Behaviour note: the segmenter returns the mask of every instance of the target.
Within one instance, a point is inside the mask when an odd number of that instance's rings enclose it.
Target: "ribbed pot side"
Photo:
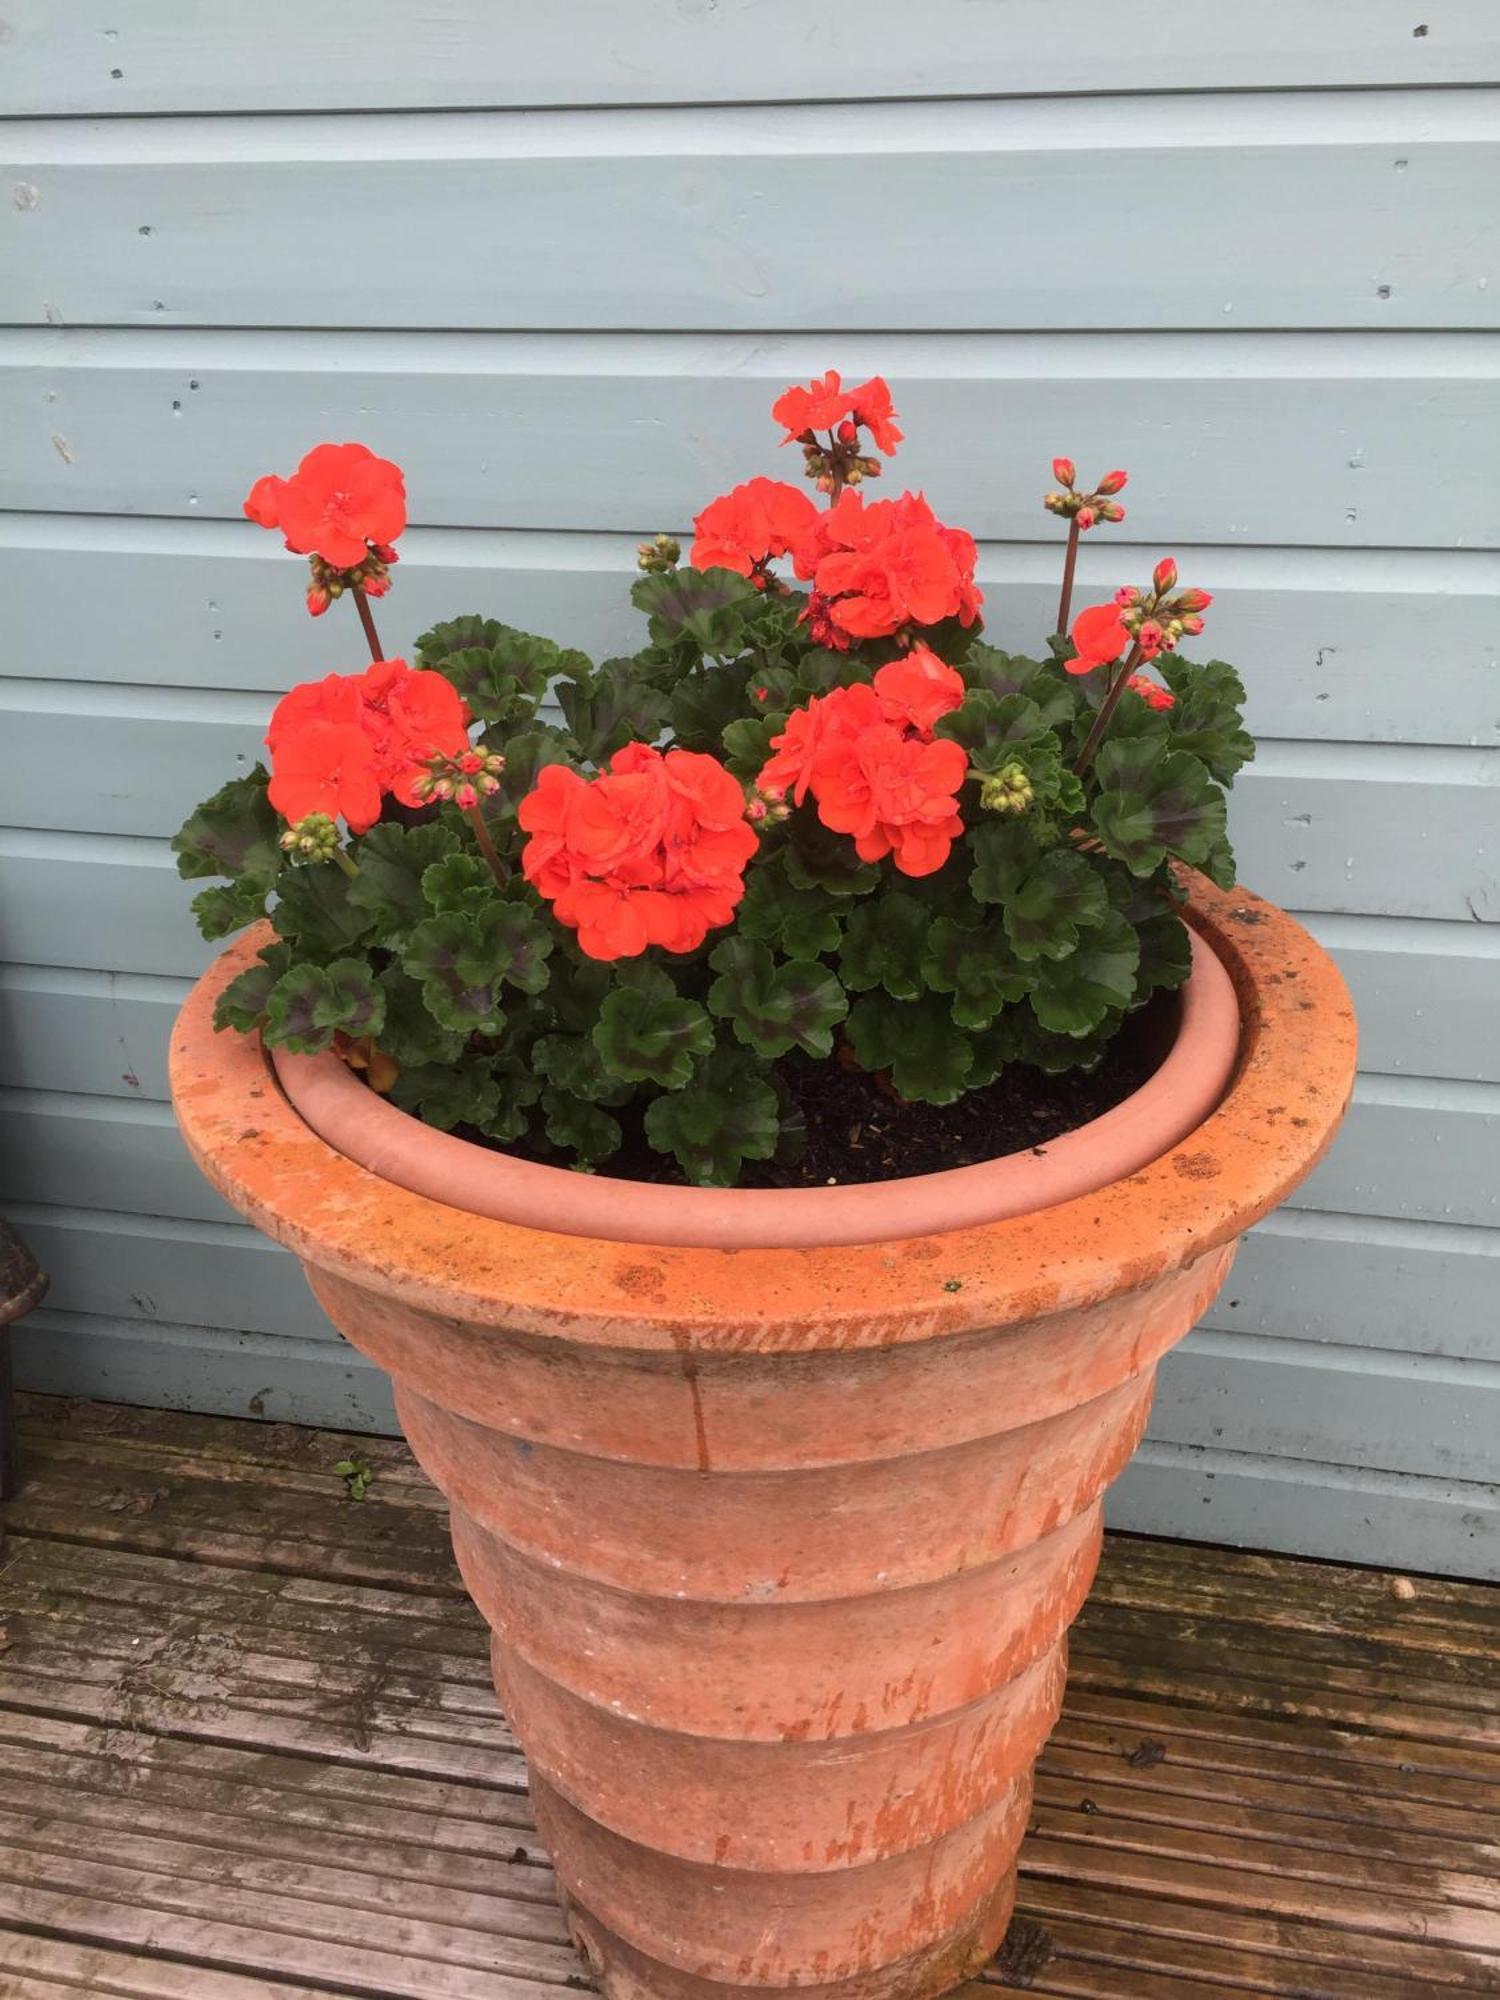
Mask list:
[[[612,1996],[928,1996],[946,1992],[985,1961],[1008,1924],[1036,1757],[1062,1701],[1067,1636],[1098,1563],[1102,1496],[1140,1440],[1159,1359],[1200,1317],[1223,1283],[1239,1235],[1308,1173],[1333,1134],[1353,1080],[1354,1028],[1347,992],[1320,947],[1271,904],[1193,884],[1192,917],[1235,978],[1243,1025],[1240,1066],[1221,1105],[1181,1146],[1095,1195],[978,1229],[839,1249],[710,1251],[603,1242],[472,1217],[380,1181],[331,1150],[290,1110],[254,1041],[211,1033],[212,999],[237,966],[232,951],[195,988],[173,1037],[173,1096],[194,1157],[229,1200],[301,1257],[316,1296],[345,1336],[391,1374],[408,1441],[451,1504],[454,1546],[468,1587],[492,1627],[495,1685],[531,1762],[533,1799],[580,1945]]]

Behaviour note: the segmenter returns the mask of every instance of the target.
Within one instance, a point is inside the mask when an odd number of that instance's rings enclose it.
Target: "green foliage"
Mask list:
[[[821,823],[816,797],[762,817],[735,919],[692,951],[596,962],[528,881],[518,809],[550,762],[592,775],[625,743],[642,739],[715,757],[751,791],[791,710],[834,689],[866,681],[903,649],[899,638],[833,650],[810,643],[801,591],[760,590],[736,573],[675,568],[641,577],[630,593],[647,626],[638,651],[600,662],[492,619],[466,617],[435,626],[416,643],[415,664],[443,675],[470,705],[480,745],[505,759],[497,790],[482,801],[487,845],[455,804],[396,807],[326,862],[288,861],[262,768],[227,784],[192,815],[173,843],[181,875],[205,883],[192,905],[203,935],[215,939],[268,917],[261,954],[221,992],[215,1025],[308,1053],[353,1041],[380,1051],[393,1102],[431,1125],[595,1171],[646,1140],[696,1183],[732,1186],[754,1161],[791,1159],[804,1137],[789,1080],[799,1064],[856,1061],[902,1099],[942,1106],[990,1083],[1011,1063],[1051,1073],[1096,1066],[1131,1011],[1187,978],[1191,956],[1174,869],[1182,862],[1232,883],[1223,791],[1253,750],[1239,715],[1244,691],[1232,667],[1163,656],[1152,669],[1175,696],[1165,711],[1124,690],[1094,755],[1082,754],[1110,680],[1065,672],[1070,644],[1050,642],[1039,659],[1000,650],[951,621],[920,636],[959,671],[967,693],[935,730],[964,749],[969,773],[957,800],[964,831],[943,869],[919,880],[859,858],[852,838]]]

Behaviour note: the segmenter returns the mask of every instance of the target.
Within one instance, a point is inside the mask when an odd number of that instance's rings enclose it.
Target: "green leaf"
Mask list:
[[[688,566],[640,578],[633,586],[630,594],[636,607],[647,614],[652,638],[659,645],[672,645],[686,638],[702,653],[725,657],[738,651],[743,640],[745,617],[759,606],[759,594],[745,576],[723,569],[696,570]]]
[[[770,1159],[777,1149],[779,1126],[777,1093],[764,1076],[764,1065],[747,1050],[720,1046],[701,1062],[687,1087],[657,1097],[648,1107],[643,1121],[647,1140],[656,1150],[674,1155],[688,1178],[696,1184],[734,1185],[745,1159]]]
[[[1226,846],[1226,800],[1198,759],[1177,750],[1163,756],[1151,738],[1119,740],[1111,736],[1095,754],[1094,772],[1099,788],[1091,809],[1093,824],[1107,850],[1139,876],[1153,873],[1169,855],[1191,863],[1205,862]]]
[[[969,878],[969,886],[974,898],[983,903],[1006,903],[1013,897],[1027,875],[1036,865],[1042,852],[1031,829],[1021,820],[989,820],[976,827],[971,835],[969,845],[973,865]]]
[[[749,871],[745,894],[736,914],[736,931],[746,936],[767,942],[787,957],[810,959],[838,948],[842,929],[840,910],[818,892],[792,887],[778,858],[769,858]]]
[[[1043,725],[1056,730],[1066,728],[1077,716],[1081,697],[1079,677],[1067,676],[1055,661],[1044,662],[1008,654],[982,644],[974,644],[958,665],[969,687],[987,692],[999,700],[1018,695],[1030,699],[1037,707]]]
[[[767,946],[751,938],[732,936],[712,951],[709,961],[719,976],[709,988],[708,1005],[714,1013],[729,1021],[737,1038],[769,1061],[796,1047],[812,1057],[825,1058],[832,1053],[832,1028],[848,1013],[848,1002],[838,977],[816,960],[776,962]]]
[[[280,822],[267,797],[268,773],[258,763],[250,773],[228,782],[193,812],[171,841],[179,875],[187,880],[205,877],[249,878],[269,890],[281,871],[284,858],[279,846]]]
[[[989,691],[970,692],[960,706],[939,718],[934,734],[956,741],[967,751],[972,766],[988,773],[1017,760],[1026,765],[1031,757],[1055,761],[1060,757],[1059,740],[1043,720],[1039,706],[1027,696],[1014,694],[999,698]]]
[[[485,746],[501,751],[505,758],[505,767],[499,778],[499,789],[484,802],[484,815],[487,823],[513,821],[519,802],[534,789],[538,774],[544,766],[555,763],[574,764],[577,760],[577,746],[569,735],[544,723],[529,731]]]
[[[671,712],[669,695],[643,681],[623,675],[606,677],[602,674],[559,685],[556,695],[568,725],[586,761],[601,766],[617,750],[632,741],[656,742],[666,727]]]
[[[670,726],[676,746],[697,752],[719,755],[723,730],[745,712],[744,674],[732,665],[710,667],[685,675],[669,693]]]
[[[420,878],[422,914],[475,913],[495,898],[497,885],[487,862],[473,855],[454,851],[424,869]]]
[[[586,675],[592,670],[586,655],[489,619],[471,616],[436,626],[417,641],[417,665],[441,672],[462,695],[477,718],[490,725],[509,731],[530,722],[551,681],[559,676]]]
[[[548,1087],[541,1098],[546,1136],[561,1151],[572,1154],[580,1166],[588,1166],[617,1152],[623,1138],[619,1122],[594,1102],[582,1100],[563,1090]]]
[[[1102,922],[1082,934],[1073,952],[1060,959],[1043,959],[1037,962],[1037,983],[1028,999],[1039,1025],[1055,1033],[1076,1037],[1088,1034],[1100,1024],[1111,1009],[1128,1007],[1134,996],[1140,949],[1136,934],[1124,917],[1111,908]]]
[[[496,1035],[503,1030],[502,986],[509,985],[531,995],[541,992],[548,983],[546,960],[553,948],[553,937],[527,905],[495,900],[478,912],[433,915],[414,928],[401,952],[403,970],[422,983],[425,1004],[442,1025]]]
[[[986,1029],[1001,1009],[1021,999],[1030,988],[1034,976],[1030,968],[1019,961],[998,918],[989,915],[973,926],[943,916],[932,922],[922,969],[923,982],[930,991],[953,995],[951,1014],[956,1026],[966,1029]]]
[[[348,883],[349,903],[376,918],[381,936],[395,934],[422,920],[430,912],[423,888],[424,872],[457,850],[457,837],[449,827],[431,822],[409,827],[391,822],[375,824],[360,840],[356,849],[357,877]]]
[[[498,1083],[488,1062],[479,1061],[458,1066],[433,1064],[403,1068],[390,1092],[392,1102],[436,1129],[450,1131],[461,1124],[481,1129],[498,1110],[500,1094]]]
[[[1040,855],[1004,903],[1004,926],[1019,959],[1064,958],[1076,945],[1080,931],[1103,922],[1110,908],[1105,882],[1085,856],[1071,849],[1057,848]]]
[[[1243,727],[1241,713],[1246,696],[1243,682],[1234,668],[1218,659],[1199,665],[1171,655],[1163,655],[1156,664],[1175,697],[1175,705],[1167,715],[1173,746],[1198,757],[1217,781],[1228,786],[1242,766],[1254,757],[1255,743]]]
[[[615,1077],[605,1066],[603,1059],[591,1036],[584,1034],[549,1034],[541,1037],[533,1044],[530,1057],[533,1067],[559,1095],[601,1105],[617,1105],[626,1102],[634,1092],[634,1082]]]
[[[347,957],[335,960],[323,969],[325,992],[314,1008],[314,1020],[317,1026],[341,1031],[356,1039],[368,1036],[378,1038],[385,1019],[385,997],[367,960]]]
[[[279,936],[294,941],[301,951],[321,958],[340,955],[369,935],[376,923],[373,912],[352,902],[350,879],[335,862],[310,864],[285,871],[278,885],[278,900],[271,919]]]
[[[744,781],[755,780],[771,755],[770,739],[785,727],[786,716],[779,711],[733,720],[720,732],[725,762],[732,773]]]
[[[215,1004],[214,1027],[220,1031],[231,1028],[243,1033],[253,1032],[262,1022],[272,987],[290,966],[290,952],[283,944],[264,947],[257,962],[241,973],[224,988]]]
[[[878,867],[860,862],[850,838],[825,828],[810,808],[799,808],[786,823],[786,843],[782,850],[782,862],[791,885],[804,890],[820,890],[836,896],[865,895],[874,889],[881,879]]]
[[[529,1063],[512,1054],[504,1054],[491,1059],[489,1069],[498,1091],[498,1106],[481,1124],[481,1130],[502,1144],[508,1144],[521,1136],[528,1129],[530,1109],[542,1095],[542,1084]]]
[[[557,1028],[586,1036],[597,1021],[604,998],[621,968],[587,958],[570,945],[554,953],[550,963],[551,977],[546,994]],[[663,974],[669,991],[676,992],[670,981]],[[635,962],[645,967],[645,960]]]
[[[681,1088],[691,1076],[694,1058],[707,1052],[713,1045],[713,1028],[704,1009],[695,1002],[659,992],[648,993],[635,986],[620,986],[606,998],[591,1038],[607,1072],[624,1082],[652,1082],[672,1091]]]
[[[333,1026],[318,1019],[329,993],[325,969],[311,962],[293,965],[276,982],[267,997],[264,1030],[265,1042],[299,1053],[318,1053],[332,1045]]]
[[[932,913],[930,903],[897,888],[887,888],[875,897],[850,908],[845,939],[840,952],[839,969],[843,985],[856,992],[882,987],[896,999],[916,999],[924,991],[923,960],[927,950]]]
[[[975,1055],[969,1038],[955,1027],[946,1001],[933,994],[911,1003],[896,1000],[883,993],[870,993],[855,1001],[849,1016],[846,1034],[860,1063],[869,1071],[888,1070],[895,1089],[908,1100],[942,1105],[956,1101],[966,1090]]]
[[[402,1066],[440,1065],[450,1066],[460,1058],[467,1040],[467,1029],[446,1028],[436,1020],[426,1006],[422,986],[407,975],[398,964],[389,965],[379,974],[378,981],[385,1003],[385,1018],[378,1040],[380,1048]]]
[[[226,886],[219,885],[200,891],[192,900],[191,906],[201,935],[211,941],[231,934],[264,917],[266,913],[267,890],[254,876],[247,876]]]
[[[1175,909],[1163,905],[1157,912],[1134,925],[1141,953],[1134,998],[1139,1002],[1158,989],[1175,989],[1184,983],[1191,970],[1191,943],[1188,928]]]

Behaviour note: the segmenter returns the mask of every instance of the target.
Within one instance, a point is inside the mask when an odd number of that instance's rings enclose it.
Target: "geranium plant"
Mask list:
[[[832,372],[773,405],[813,489],[756,476],[702,510],[687,564],[670,535],[643,544],[632,599],[647,621],[647,644],[603,663],[479,615],[439,625],[416,641],[412,663],[384,654],[369,601],[387,593],[406,510],[401,472],[360,445],[318,445],[290,478],[258,479],[245,511],[311,562],[310,612],[348,596],[357,608],[373,664],[291,689],[269,718],[269,765],[228,784],[194,813],[174,841],[183,876],[223,878],[194,901],[207,938],[270,917],[260,961],[223,993],[217,1024],[297,1052],[335,1050],[399,1105],[435,1126],[585,1169],[649,1148],[690,1181],[733,1185],[749,1163],[788,1158],[800,1140],[799,1073],[830,1062],[869,1075],[896,1101],[947,1107],[1018,1065],[1050,1073],[1096,1066],[1128,1018],[1190,968],[1174,862],[1232,882],[1223,790],[1251,752],[1232,668],[1183,660],[1177,642],[1201,631],[1209,594],[1180,586],[1174,562],[1072,615],[1080,536],[1122,517],[1123,470],[1085,488],[1061,458],[1044,505],[1069,527],[1056,629],[1037,655],[1005,651],[983,639],[973,538],[940,522],[923,496],[864,497],[902,436],[883,380],[848,387]]]

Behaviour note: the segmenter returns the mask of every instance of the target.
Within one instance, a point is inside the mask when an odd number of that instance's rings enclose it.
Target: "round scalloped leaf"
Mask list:
[[[932,918],[931,905],[913,894],[889,887],[874,898],[852,906],[839,959],[840,977],[851,991],[865,991],[880,987],[896,999],[916,999],[923,990],[923,964]]]
[[[692,1075],[694,1060],[711,1049],[715,1038],[712,1025],[702,1006],[671,993],[645,991],[636,986],[619,986],[605,999],[591,1038],[607,1073],[626,1083],[652,1082],[667,1090],[681,1089]]]
[[[1075,949],[1064,958],[1037,960],[1037,981],[1028,1002],[1040,1025],[1051,1032],[1074,1037],[1086,1036],[1097,1028],[1111,1010],[1127,1007],[1134,997],[1140,947],[1134,930],[1116,910],[1109,910],[1100,924],[1082,933]]]
[[[998,920],[967,927],[950,917],[940,917],[931,924],[921,971],[926,988],[953,996],[951,1011],[953,1022],[962,1029],[986,1029],[1003,1008],[1019,1000],[1029,991],[1035,975],[1030,967],[1020,962]]]
[[[179,875],[187,880],[216,876],[232,879],[250,878],[268,891],[283,868],[284,857],[279,845],[281,824],[267,797],[268,773],[258,763],[251,772],[225,784],[191,814],[171,840]]]
[[[1042,854],[1003,903],[1004,927],[1019,959],[1062,958],[1074,948],[1080,932],[1101,923],[1111,908],[1105,883],[1083,854],[1059,847]]]
[[[1093,770],[1099,789],[1091,808],[1093,824],[1107,850],[1139,876],[1150,874],[1170,856],[1195,864],[1205,863],[1226,848],[1226,800],[1201,761],[1177,750],[1163,756],[1153,738],[1106,739],[1096,754]]]
[[[644,1121],[646,1137],[655,1150],[675,1156],[689,1180],[699,1185],[734,1185],[746,1159],[769,1159],[777,1150],[779,1130],[777,1093],[765,1077],[763,1064],[747,1050],[719,1046],[699,1066],[687,1087],[658,1096],[647,1108]]]
[[[848,1001],[835,973],[817,961],[775,961],[768,947],[748,937],[729,937],[712,951],[709,962],[719,975],[708,991],[711,1011],[730,1022],[736,1037],[768,1061],[795,1047],[816,1058],[826,1058],[832,1051],[832,1028],[847,1015]]]
[[[541,1100],[546,1136],[553,1145],[573,1156],[579,1166],[588,1166],[615,1153],[621,1144],[622,1132],[618,1121],[594,1101],[584,1100],[561,1089],[549,1087],[543,1091]]]
[[[955,1029],[947,1001],[934,995],[906,1003],[879,992],[864,995],[852,1006],[847,1027],[848,1039],[863,1068],[875,1072],[887,1070],[897,1092],[907,1099],[941,1105],[951,1103],[965,1093],[974,1057],[969,1037]]]

